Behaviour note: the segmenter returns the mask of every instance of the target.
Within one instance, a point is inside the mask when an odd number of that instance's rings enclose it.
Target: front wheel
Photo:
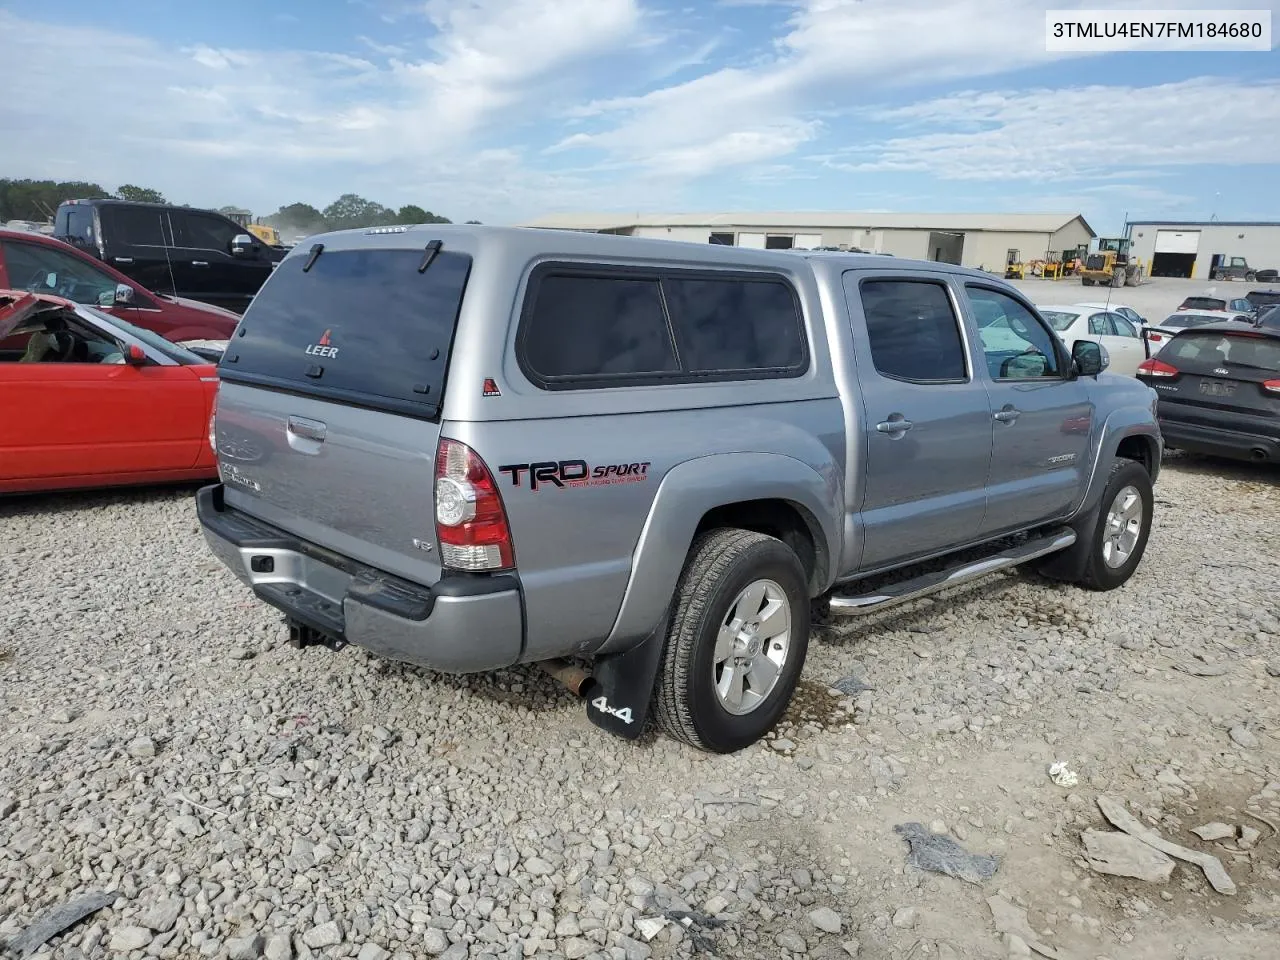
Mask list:
[[[655,715],[662,730],[675,739],[715,753],[731,753],[754,743],[777,724],[791,699],[806,657],[810,628],[810,603],[805,572],[795,552],[777,538],[741,529],[725,528],[703,534],[695,541],[679,581],[655,693]]]
[[[1124,584],[1134,573],[1145,551],[1152,523],[1154,500],[1150,476],[1141,464],[1131,460],[1118,460],[1113,466],[1103,493],[1101,510],[1087,546],[1088,557],[1080,583],[1089,589],[1103,591],[1114,589]]]

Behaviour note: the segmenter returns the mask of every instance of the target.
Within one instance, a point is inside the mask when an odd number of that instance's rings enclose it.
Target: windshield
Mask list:
[[[137,326],[115,316],[109,315],[90,306],[81,306],[85,311],[106,322],[109,330],[115,327],[183,365],[206,364],[210,361],[171,341],[167,340],[154,332]]]
[[[1075,321],[1079,315],[1077,314],[1058,311],[1045,310],[1041,310],[1040,314],[1049,324],[1055,332],[1062,332],[1068,329]]]

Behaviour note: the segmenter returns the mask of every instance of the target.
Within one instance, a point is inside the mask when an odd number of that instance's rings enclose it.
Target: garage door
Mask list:
[[[1170,253],[1193,254],[1197,253],[1200,237],[1200,231],[1187,231],[1157,230],[1154,252],[1159,253]]]
[[[766,242],[766,235],[762,233],[738,233],[738,246],[747,248],[764,249]]]
[[[813,249],[822,245],[822,234],[796,234],[794,241],[794,247],[798,249]]]

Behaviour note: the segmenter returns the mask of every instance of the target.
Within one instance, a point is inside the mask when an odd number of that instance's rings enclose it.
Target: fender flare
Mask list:
[[[1088,513],[1099,502],[1110,474],[1110,465],[1114,461],[1120,442],[1133,437],[1143,437],[1151,448],[1151,477],[1153,485],[1158,476],[1163,452],[1163,441],[1153,412],[1150,408],[1129,405],[1112,411],[1104,421],[1088,484],[1082,501],[1071,518],[1073,522]]]
[[[825,553],[827,571],[821,589],[829,587],[834,565],[840,556],[845,505],[840,472],[832,462],[819,469],[794,457],[772,453],[746,452],[709,455],[680,463],[663,476],[632,555],[631,574],[612,631],[596,652],[601,655],[621,651],[651,635],[666,614],[699,523],[708,511],[725,505],[752,500],[784,500],[794,505],[806,520],[820,556]]]

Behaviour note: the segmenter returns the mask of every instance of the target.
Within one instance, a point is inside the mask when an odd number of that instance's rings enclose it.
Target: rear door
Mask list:
[[[976,538],[984,512],[992,436],[988,395],[972,369],[952,292],[944,277],[863,274],[849,270],[843,281],[854,326],[854,347],[867,418],[864,428],[866,471],[861,517],[864,534],[863,570],[870,570],[924,556]]]
[[[1112,372],[1130,376],[1135,374],[1138,366],[1147,356],[1138,330],[1123,316],[1115,312],[1107,312],[1103,314],[1096,314],[1090,318],[1091,333],[1096,318],[1103,333],[1098,339],[1107,350],[1110,357],[1110,368]]]
[[[1090,465],[1089,457],[1094,408],[1084,381],[1071,378],[1066,350],[1059,339],[1026,302],[1001,289],[977,283],[964,285],[970,310],[976,317],[998,312],[1007,327],[1018,335],[1020,341],[1012,351],[1005,340],[983,343],[990,408],[988,414],[992,449],[987,511],[982,523],[982,533],[992,535],[1028,527],[1066,515],[1083,493]]]
[[[176,287],[169,246],[172,240],[167,208],[141,205],[126,205],[105,203],[98,206],[104,244],[106,261],[121,272],[134,279],[143,287],[159,293],[173,293]]]
[[[446,366],[471,262],[469,255],[443,249],[420,271],[427,257],[419,248],[300,251],[282,261],[246,314],[220,363],[216,434],[228,503],[305,539],[418,582],[434,583],[440,572],[435,536],[434,467]]]

